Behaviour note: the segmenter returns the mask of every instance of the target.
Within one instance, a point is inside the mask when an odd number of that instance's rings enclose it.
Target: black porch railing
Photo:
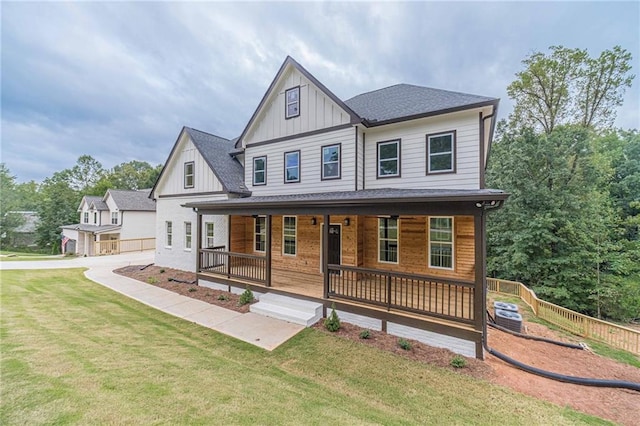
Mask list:
[[[462,282],[433,277],[372,269],[329,264],[329,298],[339,298],[383,306],[389,309],[393,308],[468,323],[474,323],[474,299],[475,285],[471,282]]]
[[[225,251],[226,246],[218,246],[207,249],[202,249],[199,251],[200,261],[200,272],[205,272],[222,276],[229,278],[235,278],[249,281],[261,284],[266,284],[266,257],[248,254],[236,253]]]

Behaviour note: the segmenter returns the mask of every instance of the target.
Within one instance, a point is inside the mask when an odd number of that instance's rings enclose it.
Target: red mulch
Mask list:
[[[563,406],[569,406],[577,410],[629,426],[639,424],[640,402],[640,393],[630,390],[581,386],[556,381],[537,376],[518,369],[488,354],[485,361],[468,358],[465,368],[454,368],[449,364],[455,354],[447,349],[437,348],[409,339],[411,350],[404,350],[398,346],[398,337],[371,330],[369,339],[359,338],[362,328],[343,322],[340,330],[335,335],[388,351],[413,360],[426,363],[508,387],[522,393]],[[524,339],[493,329],[489,329],[489,346],[512,358],[532,366],[562,374],[585,377],[631,381],[640,383],[640,369],[605,358],[588,351],[567,348],[551,344]],[[194,273],[152,266],[141,271],[141,266],[131,266],[113,271],[144,282],[155,281],[154,285],[194,298],[243,313],[249,311],[249,305],[238,306],[238,296],[228,292],[196,286]],[[524,331],[530,334],[573,343],[580,341],[577,337],[552,330],[540,324],[528,321],[530,315],[523,309]],[[321,322],[313,327],[329,334]],[[169,281],[170,278],[194,283],[188,284]],[[221,295],[227,296],[229,300],[218,300]]]

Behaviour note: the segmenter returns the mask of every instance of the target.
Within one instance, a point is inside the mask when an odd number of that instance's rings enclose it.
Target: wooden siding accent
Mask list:
[[[454,223],[455,241],[454,246],[454,270],[448,270],[428,267],[428,217],[423,216],[415,217],[399,217],[399,252],[397,264],[378,261],[378,218],[374,216],[367,216],[362,219],[364,223],[364,268],[380,269],[439,277],[455,278],[467,280],[473,280],[475,271],[474,236],[474,221],[472,216],[454,216]]]
[[[364,151],[365,151],[365,189],[380,188],[438,188],[461,189],[478,189],[480,185],[480,169],[478,160],[480,155],[480,128],[478,118],[478,114],[481,109],[470,110],[367,129]],[[456,130],[455,173],[441,174],[430,174],[426,177],[427,159],[426,135],[443,132],[447,132]],[[377,179],[376,143],[387,140],[402,139],[402,150],[401,154],[402,168],[402,176],[388,179]]]
[[[275,86],[252,125],[248,130],[244,138],[244,145],[297,134],[350,123],[351,118],[349,114],[337,104],[295,68],[291,68],[285,72]],[[287,119],[285,117],[285,90],[300,85],[299,110],[299,116]]]

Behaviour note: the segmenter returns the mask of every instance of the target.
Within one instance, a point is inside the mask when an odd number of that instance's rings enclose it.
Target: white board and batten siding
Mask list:
[[[477,109],[384,126],[377,128],[365,129],[366,136],[365,157],[366,170],[365,185],[367,189],[382,188],[415,188],[438,189],[479,189],[480,183],[479,109]],[[427,150],[426,135],[456,130],[456,173],[426,174],[427,160]],[[401,177],[385,178],[377,178],[377,142],[401,139]]]
[[[351,119],[349,114],[295,68],[290,66],[288,70],[283,74],[268,97],[252,123],[243,139],[243,146],[247,146],[253,143],[275,139],[337,126],[349,124]],[[285,90],[300,86],[299,116],[287,119],[285,117]]]
[[[352,191],[355,187],[355,131],[353,127],[343,129],[262,145],[247,148],[245,154],[245,183],[254,196],[314,193],[333,191]],[[322,146],[341,144],[341,179],[321,180],[322,156]],[[300,150],[300,182],[292,183],[284,183],[284,152]],[[267,156],[267,170],[266,185],[253,185],[253,158]]]
[[[227,198],[226,193],[214,196],[193,196],[162,198],[157,199],[157,212],[155,224],[156,245],[155,256],[155,264],[159,266],[195,272],[197,251],[197,215],[192,209],[181,207],[188,202],[223,200]],[[228,217],[221,215],[202,215],[202,233],[199,244],[204,245],[206,240],[206,223],[210,222],[214,223],[214,246],[228,246]],[[191,249],[187,248],[185,244],[185,222],[191,222]],[[166,221],[172,221],[172,242],[170,246],[167,244]]]
[[[169,164],[166,167],[166,171],[153,194],[156,199],[162,195],[189,194],[208,192],[218,192],[223,191],[223,187],[200,153],[191,141],[187,134],[183,133]],[[184,188],[184,164],[189,162],[194,162],[194,184],[192,188]]]

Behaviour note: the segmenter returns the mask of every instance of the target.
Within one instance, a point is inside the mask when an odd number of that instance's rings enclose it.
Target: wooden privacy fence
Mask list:
[[[155,238],[143,238],[141,239],[109,240],[95,242],[95,255],[101,255],[118,254],[122,253],[140,251],[151,250],[155,249]]]
[[[587,316],[551,303],[538,299],[534,292],[521,283],[517,282],[492,278],[487,278],[488,290],[505,294],[514,295],[518,297],[530,306],[536,316],[574,334],[602,342],[614,347],[640,355],[640,332],[629,328]]]

